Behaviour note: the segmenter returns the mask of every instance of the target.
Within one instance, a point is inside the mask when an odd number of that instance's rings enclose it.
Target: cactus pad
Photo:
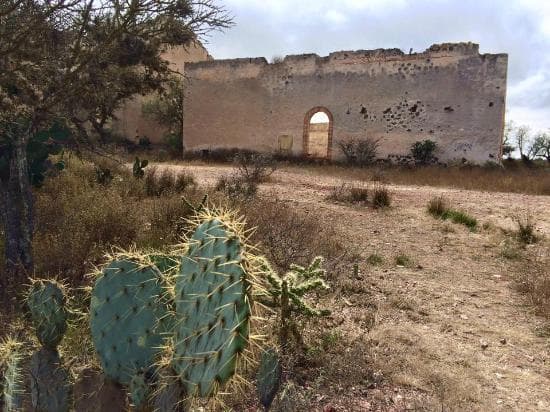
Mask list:
[[[155,266],[127,258],[112,261],[97,278],[92,293],[90,312],[90,320],[93,343],[107,377],[123,384],[128,384],[136,371],[147,372],[154,363],[164,342],[167,329],[172,323],[168,315],[167,292],[160,272]]]
[[[146,380],[144,373],[137,373],[131,377],[129,385],[129,397],[133,406],[136,408],[140,408],[146,404],[149,394],[149,384]]]
[[[248,298],[248,284],[243,264],[241,240],[237,234],[219,219],[210,218],[198,226],[190,240],[188,251],[183,257],[179,275],[176,280],[175,293],[176,313],[178,322],[173,339],[173,352],[171,364],[185,387],[188,396],[208,397],[215,393],[218,386],[228,381],[234,374],[238,355],[242,353],[248,344],[249,326],[251,310]]]
[[[41,344],[49,348],[55,348],[62,339],[67,327],[67,310],[65,304],[66,298],[62,287],[58,282],[47,280],[34,280],[27,296],[27,303],[33,324],[36,330],[36,334]]]
[[[21,343],[8,338],[0,346],[0,368],[3,368],[2,396],[4,403],[3,412],[9,412],[20,411],[22,407],[24,391],[24,381],[22,368],[23,355],[21,351],[22,347]]]
[[[31,379],[31,391],[33,410],[44,412],[68,412],[70,405],[69,401],[70,397],[70,391],[69,376],[67,370],[63,368],[57,350],[47,348],[43,348],[32,355],[30,363]]]
[[[268,410],[276,395],[280,385],[282,370],[277,352],[273,349],[269,349],[262,353],[259,370],[257,376],[257,388],[261,403],[267,411]]]

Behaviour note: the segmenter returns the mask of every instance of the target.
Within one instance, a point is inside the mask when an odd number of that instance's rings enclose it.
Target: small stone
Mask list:
[[[505,345],[507,342],[506,338],[501,338],[499,342],[503,345]]]
[[[481,340],[480,343],[480,345],[482,349],[483,350],[487,349],[489,345],[487,341]]]

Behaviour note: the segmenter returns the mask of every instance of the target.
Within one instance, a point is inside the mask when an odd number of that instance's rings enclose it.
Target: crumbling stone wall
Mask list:
[[[141,137],[147,137],[153,143],[162,143],[164,135],[168,132],[167,128],[142,114],[142,104],[148,100],[155,98],[155,94],[144,96],[138,95],[127,101],[115,114],[116,119],[112,122],[112,130],[117,134],[135,142]],[[161,56],[170,63],[170,69],[184,75],[185,64],[189,62],[194,62],[212,59],[202,44],[198,42],[194,42],[185,46],[169,47],[163,52]]]
[[[318,110],[324,111],[330,117],[327,157],[342,157],[337,142],[347,139],[380,138],[379,156],[383,158],[400,158],[409,154],[411,145],[416,141],[430,139],[438,143],[437,157],[442,161],[463,160],[478,163],[500,160],[504,121],[507,66],[507,54],[479,54],[479,45],[470,43],[433,45],[422,53],[404,54],[400,49],[384,49],[335,52],[326,57],[310,54],[286,56],[283,61],[270,64],[263,58],[252,58],[206,61],[187,64],[184,106],[184,145],[187,150],[237,147],[265,151],[279,150],[283,138],[294,154],[308,154],[309,119]]]

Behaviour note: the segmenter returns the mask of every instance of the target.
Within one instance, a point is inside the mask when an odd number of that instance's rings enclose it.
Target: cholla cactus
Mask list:
[[[282,276],[277,274],[265,258],[261,258],[261,267],[270,286],[267,291],[269,299],[262,299],[262,302],[268,306],[280,308],[280,322],[279,339],[280,343],[283,347],[287,345],[289,335],[291,332],[299,344],[303,345],[303,341],[296,325],[295,318],[301,315],[310,317],[323,316],[330,314],[329,310],[317,309],[307,304],[303,297],[309,292],[315,289],[329,289],[328,285],[322,278],[327,272],[322,268],[323,258],[318,255],[309,266],[305,267],[294,264],[291,265],[289,272]]]

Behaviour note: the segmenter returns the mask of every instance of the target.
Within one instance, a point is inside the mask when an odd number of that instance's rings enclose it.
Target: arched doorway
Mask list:
[[[324,107],[315,107],[307,112],[304,120],[303,151],[306,156],[320,158],[326,158],[330,159],[332,150],[333,117],[330,111]]]

